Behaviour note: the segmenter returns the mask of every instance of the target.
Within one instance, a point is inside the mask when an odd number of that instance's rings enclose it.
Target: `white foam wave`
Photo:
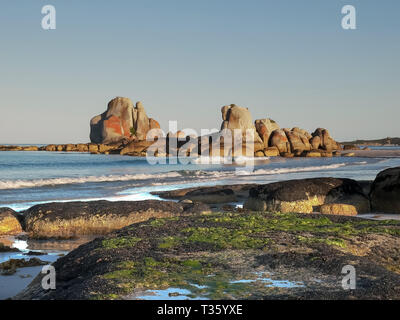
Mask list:
[[[186,178],[187,182],[194,180],[212,180],[225,177],[228,178],[236,175],[241,176],[268,175],[316,171],[331,170],[350,165],[363,165],[368,163],[362,160],[362,162],[346,163],[341,163],[328,165],[304,167],[282,168],[269,169],[243,170],[238,169],[235,171],[218,171],[188,170],[174,171],[163,173],[147,174],[94,176],[78,177],[51,178],[47,179],[27,180],[10,180],[0,181],[0,190],[12,189],[33,188],[37,187],[73,184],[108,182],[139,181],[161,179],[168,179],[177,180],[173,178],[181,179]],[[172,181],[166,181],[163,183],[169,183]],[[153,186],[156,182],[152,181]],[[182,182],[184,180],[178,180]]]
[[[128,181],[154,179],[171,178],[182,177],[178,172],[167,172],[169,173],[153,174],[120,175],[94,176],[79,177],[73,178],[52,178],[48,179],[26,180],[12,180],[0,181],[0,190],[9,189],[13,189],[28,188],[48,186],[54,185],[77,184],[87,183],[94,182],[92,183],[101,182]]]
[[[252,161],[267,160],[270,158],[268,157],[253,157],[239,156],[235,157],[207,156],[201,156],[191,160],[193,164],[240,164]]]
[[[327,165],[321,166],[299,167],[289,168],[278,168],[267,170],[269,169],[261,169],[255,170],[251,172],[245,170],[241,171],[237,171],[238,176],[239,175],[267,175],[280,174],[293,173],[300,172],[319,171],[333,169],[335,169],[349,165],[345,163],[340,163],[338,164]]]

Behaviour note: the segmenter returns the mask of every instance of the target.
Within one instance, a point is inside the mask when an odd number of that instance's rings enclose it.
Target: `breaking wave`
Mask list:
[[[124,175],[91,176],[81,177],[70,177],[28,180],[10,180],[0,181],[0,190],[30,188],[74,184],[110,182],[116,182],[139,181],[152,180],[154,186],[154,182],[160,183],[164,180],[165,184],[175,181],[182,181],[182,178],[191,180],[200,181],[225,178],[231,178],[235,176],[251,176],[274,175],[292,173],[331,170],[351,165],[362,165],[368,162],[355,162],[353,163],[342,163],[327,165],[269,169],[257,169],[253,171],[249,171],[245,169],[208,171],[206,170],[187,170],[173,171],[164,173]]]
[[[169,173],[151,174],[120,175],[97,176],[93,176],[70,178],[52,178],[48,179],[26,180],[16,180],[0,181],[0,190],[8,189],[29,188],[47,186],[55,185],[76,184],[104,182],[127,181],[156,179],[173,178],[182,176],[177,172],[167,172]]]

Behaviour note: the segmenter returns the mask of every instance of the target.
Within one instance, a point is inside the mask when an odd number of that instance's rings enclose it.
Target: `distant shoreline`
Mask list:
[[[398,137],[386,137],[388,138],[376,139],[366,140],[362,139],[354,140],[355,141],[339,142],[343,145],[349,145],[370,146],[399,146],[400,144],[400,138]]]

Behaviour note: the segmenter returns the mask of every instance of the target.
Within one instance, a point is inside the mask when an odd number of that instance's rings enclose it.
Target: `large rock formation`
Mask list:
[[[327,130],[323,128],[319,128],[315,130],[315,131],[312,135],[311,141],[310,142],[314,150],[315,149],[322,149],[327,151],[331,151],[340,150],[341,148],[339,144],[332,138]]]
[[[344,204],[353,206],[352,212],[363,213],[371,211],[368,196],[364,194],[362,187],[358,182],[350,179],[322,178],[311,178],[313,179],[293,180],[285,181],[262,185],[250,189],[249,198],[245,204],[245,208],[252,210],[289,213],[293,212],[302,213],[307,213],[318,212],[323,204]]]
[[[155,152],[155,155],[183,155],[236,156],[262,157],[267,156],[281,156],[289,158],[296,156],[317,157],[330,157],[339,153],[335,152],[341,149],[341,145],[334,140],[326,129],[319,128],[312,134],[303,129],[296,127],[291,129],[281,128],[275,121],[268,118],[253,121],[249,109],[232,104],[221,108],[222,118],[221,132],[193,139],[184,136],[175,143],[175,136],[168,134],[166,138],[163,133],[152,131],[155,137],[159,138],[158,145],[162,146],[163,152]],[[91,120],[91,131],[90,138],[93,143],[111,144],[120,143],[121,145],[110,150],[99,151],[96,145],[90,145],[87,150],[92,153],[102,153],[111,151],[116,154],[115,149],[119,149],[121,154],[140,156],[146,155],[146,150],[150,150],[150,144],[143,143],[151,129],[160,129],[159,123],[153,119],[148,118],[141,102],[137,102],[135,107],[130,99],[118,97],[109,102],[107,111]],[[49,151],[72,151],[77,149],[75,145],[57,146],[48,146]],[[226,134],[226,130],[232,130],[232,140]]]
[[[300,155],[305,151],[309,151],[311,150],[311,146],[309,140],[312,136],[305,130],[296,127],[291,130],[285,130],[286,135],[289,141],[290,145],[291,152],[295,153],[295,155]]]
[[[221,130],[228,129],[233,130],[237,129],[242,131],[243,138],[245,142],[246,136],[247,129],[253,136],[253,141],[258,143],[262,143],[262,141],[256,130],[256,128],[253,123],[251,114],[248,108],[241,107],[234,104],[229,105],[231,106],[225,106],[221,108],[223,123],[222,121]]]
[[[264,144],[264,147],[267,148],[269,147],[269,139],[273,131],[278,130],[280,129],[279,125],[273,120],[268,118],[266,119],[259,119],[255,121],[255,125],[257,132],[262,140]]]
[[[287,157],[300,156],[332,156],[332,151],[336,151],[341,149],[341,146],[331,137],[326,129],[319,128],[312,134],[303,129],[297,127],[291,128],[293,129],[281,128],[275,121],[268,119],[259,119],[255,121],[255,127],[259,136],[263,143],[264,150],[263,151],[266,156],[274,156],[279,155]],[[223,115],[227,113],[228,109],[224,106]],[[277,151],[270,149],[274,147]],[[256,149],[254,153],[258,153]]]
[[[378,174],[371,187],[370,197],[371,199],[371,204],[373,211],[377,212],[394,213],[400,213],[400,167],[393,167],[395,168],[390,168],[383,171]]]
[[[91,119],[90,126],[91,127],[90,138],[91,142],[96,143],[109,143],[118,142],[125,139],[130,140],[145,140],[148,131],[151,129],[160,127],[157,121],[148,118],[141,102],[137,102],[135,108],[130,98],[118,97],[111,100],[108,104],[107,111]]]
[[[276,147],[281,154],[286,152],[290,152],[290,145],[288,139],[284,130],[283,129],[279,129],[272,132],[269,146],[272,147]]]

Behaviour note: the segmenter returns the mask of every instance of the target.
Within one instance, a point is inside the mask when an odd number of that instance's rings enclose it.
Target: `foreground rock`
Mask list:
[[[31,238],[71,238],[86,235],[96,235],[105,234],[137,222],[145,221],[154,217],[175,217],[184,214],[196,212],[200,213],[209,211],[208,206],[197,204],[181,204],[173,202],[151,200],[130,202],[126,201],[114,202],[104,201],[82,202],[51,203],[34,206],[24,212],[24,228]]]
[[[400,258],[400,222],[370,221],[348,217],[313,215],[256,213],[231,214],[194,215],[177,218],[154,219],[130,226],[81,246],[55,263],[57,285],[56,290],[43,290],[41,283],[43,275],[39,275],[23,292],[13,299],[130,299],[157,298],[159,293],[182,298],[225,299],[400,299],[400,270],[398,262]],[[343,290],[341,269],[347,265],[353,265],[357,271],[357,290]]]
[[[370,211],[370,205],[368,196],[364,194],[362,186],[357,181],[349,179],[325,178],[311,178],[313,179],[292,180],[279,182],[258,186],[250,189],[249,197],[244,206],[247,209],[260,211],[281,212],[286,213],[291,212],[304,213],[321,212],[321,206],[325,204],[343,204],[353,206],[352,210],[347,208],[347,212],[365,213]],[[336,214],[335,209],[331,209],[331,214]],[[324,212],[329,212],[326,206]]]
[[[376,178],[372,185],[370,194],[371,202],[372,209],[376,212],[393,213],[400,213],[400,167],[396,167],[394,168],[390,168],[379,173]]]
[[[7,235],[14,235],[18,234],[22,232],[22,228],[20,223],[16,212],[9,208],[0,208],[0,236]]]
[[[165,199],[183,200],[187,200],[196,201],[209,204],[229,204],[230,202],[243,201],[248,198],[249,190],[257,185],[253,184],[242,184],[240,185],[226,185],[222,186],[202,187],[190,188],[167,191],[152,192],[153,195],[157,195]]]

